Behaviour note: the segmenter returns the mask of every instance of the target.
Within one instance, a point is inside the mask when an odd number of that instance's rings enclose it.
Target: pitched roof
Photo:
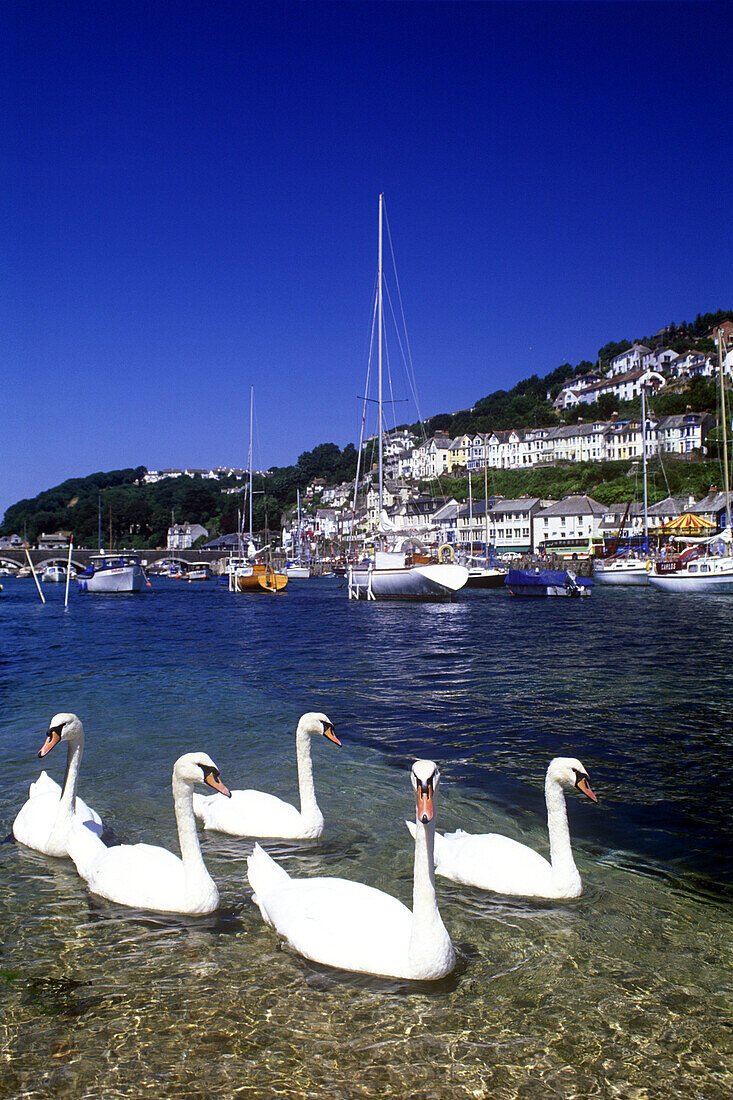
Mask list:
[[[542,516],[587,515],[604,515],[607,510],[606,506],[586,495],[576,495],[567,497],[562,500],[543,509],[538,515]]]

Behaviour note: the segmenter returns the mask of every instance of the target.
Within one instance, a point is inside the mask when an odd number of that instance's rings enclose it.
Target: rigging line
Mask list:
[[[407,350],[406,363],[412,378],[412,386],[419,420],[422,424],[422,416],[417,395],[417,388],[414,375],[414,366],[406,323],[402,298],[393,245],[387,212],[385,206],[384,211],[384,215],[387,231],[387,235],[394,273],[397,295],[400,308],[400,313],[402,320],[402,329],[404,333],[405,343]]]
[[[364,443],[364,437],[366,425],[366,413],[372,366],[373,362],[374,340],[377,321],[377,297],[375,288],[367,361],[365,393],[363,404],[357,460],[357,466],[354,487],[354,496],[353,509],[355,515],[357,506],[358,487],[360,482],[361,465]]]
[[[407,359],[391,296],[389,292],[389,286],[385,285],[387,303],[394,327],[395,335],[400,353],[403,367],[403,373],[407,387],[415,404],[418,420],[422,423],[416,384],[414,376],[414,371],[410,371],[410,365]]]

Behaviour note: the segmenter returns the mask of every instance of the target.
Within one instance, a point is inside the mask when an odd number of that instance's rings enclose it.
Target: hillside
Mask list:
[[[173,516],[176,523],[202,523],[213,537],[236,530],[245,505],[243,481],[181,477],[144,484],[145,466],[70,479],[29,499],[19,501],[8,509],[0,528],[0,535],[18,533],[32,542],[43,532],[71,530],[79,544],[97,545],[100,505],[105,538],[111,528],[115,543],[142,548],[163,545]],[[452,437],[469,433],[576,422],[580,419],[608,418],[615,411],[621,419],[640,416],[639,402],[621,402],[606,394],[595,405],[580,404],[558,416],[551,402],[567,380],[595,369],[606,369],[611,359],[633,343],[625,340],[609,343],[599,350],[595,362],[584,360],[574,366],[564,363],[543,377],[534,375],[508,390],[498,390],[478,400],[471,409],[432,415],[424,425],[410,425],[419,437],[445,431]],[[352,443],[342,449],[329,442],[301,455],[296,465],[271,469],[263,485],[255,485],[254,529],[278,531],[282,513],[294,507],[297,493],[318,476],[333,484],[355,477],[357,452]],[[493,471],[491,491],[506,496],[532,495],[559,498],[569,493],[586,492],[607,503],[629,498],[628,463],[588,463],[577,466],[528,471]],[[665,470],[650,468],[650,500],[662,499],[668,491],[703,496],[710,484],[720,481],[718,463],[671,463]],[[699,314],[694,322],[669,325],[655,336],[636,339],[650,347],[669,346],[681,353],[688,350],[711,351],[713,344],[704,334],[723,319],[733,320],[733,311]],[[715,385],[698,377],[687,386],[672,385],[653,398],[652,411],[659,416],[682,412],[688,407],[697,412],[716,409]],[[443,479],[441,491],[465,500],[468,490],[466,477],[454,481]]]

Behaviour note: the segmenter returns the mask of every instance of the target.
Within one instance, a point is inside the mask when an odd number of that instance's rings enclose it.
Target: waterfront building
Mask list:
[[[166,548],[170,550],[179,550],[190,549],[200,536],[208,537],[209,531],[200,524],[172,524],[168,531]]]
[[[607,513],[607,506],[586,495],[572,495],[537,511],[533,518],[533,546],[537,552],[575,554],[579,556],[586,553],[590,540],[602,537],[602,522]]]

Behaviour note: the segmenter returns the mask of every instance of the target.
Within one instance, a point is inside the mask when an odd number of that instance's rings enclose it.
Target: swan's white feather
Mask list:
[[[84,830],[74,827],[69,842],[69,854],[92,893],[107,900],[135,908],[199,915],[211,912],[217,908],[220,894],[203,863],[191,805],[193,782],[204,782],[203,764],[215,768],[209,757],[202,753],[190,753],[178,759],[173,770],[174,803],[183,859],[164,848],[144,843],[106,847],[98,838],[85,835]]]
[[[194,793],[193,812],[206,829],[239,836],[296,840],[319,838],[323,832],[324,819],[316,800],[312,774],[311,737],[323,734],[325,726],[330,728],[329,738],[333,739],[333,727],[326,715],[319,712],[309,712],[301,716],[296,731],[296,749],[301,809],[271,794],[253,789],[233,790],[230,799],[218,794],[207,796]]]
[[[433,799],[440,773],[432,761],[416,761],[411,771],[420,822],[416,830],[412,912],[395,897],[365,884],[334,877],[292,879],[257,843],[248,861],[248,874],[255,900],[265,921],[276,929],[296,951],[308,959],[341,969],[412,980],[435,980],[451,972],[456,961],[450,938],[440,918],[435,893],[432,860],[432,840],[434,832]]]
[[[202,822],[205,829],[241,836],[283,838],[288,839],[307,838],[301,814],[296,807],[273,795],[253,789],[232,791],[231,800],[219,794],[207,796],[195,792],[193,804],[194,813]]]

